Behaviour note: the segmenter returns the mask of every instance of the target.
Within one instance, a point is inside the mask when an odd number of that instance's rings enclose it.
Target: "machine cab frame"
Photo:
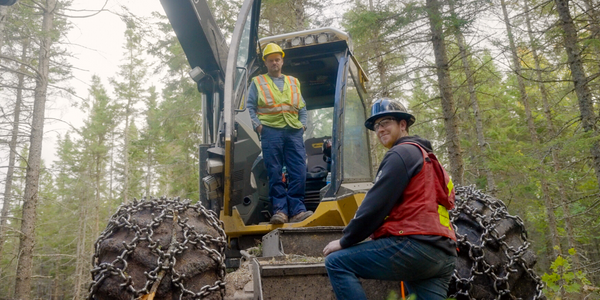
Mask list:
[[[161,0],[193,70],[191,74],[203,96],[203,134],[204,144],[200,146],[201,200],[205,206],[219,212],[229,237],[267,233],[276,226],[267,223],[269,201],[260,193],[265,184],[256,162],[261,153],[259,137],[253,130],[246,104],[247,93],[254,76],[267,73],[260,54],[265,45],[270,42],[278,43],[285,52],[283,72],[299,79],[309,114],[315,115],[309,122],[307,132],[323,131],[324,126],[331,127],[331,134],[313,138],[330,138],[332,144],[330,172],[330,182],[320,189],[314,208],[315,214],[303,222],[286,224],[282,227],[331,226],[345,226],[353,216],[365,193],[371,186],[373,176],[368,135],[364,123],[367,116],[365,83],[368,79],[352,53],[352,42],[347,34],[333,28],[322,28],[258,39],[258,30],[261,0],[246,0],[242,6],[228,48],[204,0]],[[226,60],[223,54],[227,50]]]

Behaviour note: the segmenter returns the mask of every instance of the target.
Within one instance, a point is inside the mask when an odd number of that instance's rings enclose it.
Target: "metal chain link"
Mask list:
[[[97,299],[94,295],[97,290],[105,279],[111,276],[116,276],[123,282],[119,285],[133,294],[132,299],[136,299],[149,293],[152,286],[158,280],[161,269],[171,276],[172,282],[180,291],[179,300],[188,294],[194,299],[201,299],[215,292],[219,292],[223,297],[225,286],[224,278],[226,274],[225,259],[224,253],[227,241],[222,222],[213,211],[205,209],[200,203],[192,205],[188,199],[182,201],[178,198],[172,199],[163,197],[159,199],[137,201],[136,199],[131,203],[121,205],[116,212],[110,219],[106,228],[100,235],[94,245],[93,268],[91,272],[93,280],[90,286],[88,300]],[[218,278],[213,285],[205,285],[198,291],[191,291],[185,287],[185,274],[178,273],[174,268],[177,261],[176,257],[191,245],[204,250],[218,265]],[[157,268],[145,273],[147,279],[143,287],[138,290],[134,288],[131,276],[127,275],[128,258],[136,248],[140,241],[146,241],[152,253],[157,255]],[[109,263],[100,263],[100,249],[101,243],[109,238],[120,229],[125,229],[136,234],[130,242],[123,241],[124,249],[116,259]],[[163,221],[177,219],[177,224],[183,231],[183,242],[173,241],[168,249],[160,249],[159,240],[153,240],[154,229],[159,227]],[[214,237],[210,235],[198,233],[188,222],[188,218],[183,220],[177,216],[188,210],[192,209],[200,215],[204,216],[210,226],[217,230],[218,236]],[[153,219],[148,225],[142,226],[132,219],[133,215],[143,210],[152,210]],[[157,211],[159,216],[154,217]]]
[[[458,244],[461,249],[468,248],[468,255],[473,264],[468,276],[461,277],[456,269],[452,277],[456,288],[456,293],[449,296],[455,298],[460,295],[472,300],[476,299],[469,294],[476,276],[487,276],[493,280],[493,290],[497,295],[495,299],[518,299],[510,293],[509,276],[518,272],[518,268],[524,269],[536,285],[535,294],[532,299],[545,299],[542,292],[544,285],[541,279],[527,264],[523,257],[530,245],[528,241],[524,223],[520,217],[509,215],[506,206],[501,200],[493,198],[472,186],[457,186],[456,191],[456,208],[449,212],[453,225],[461,213],[466,215],[472,221],[478,223],[483,232],[478,241],[468,241],[467,234],[461,235],[454,224]],[[513,219],[520,228],[522,244],[516,249],[508,244],[505,240],[505,235],[500,236],[496,228],[506,218]],[[502,265],[490,265],[485,259],[486,252],[485,248],[488,243],[496,243],[500,244],[506,259],[502,259]],[[490,210],[489,214],[481,215],[483,207]],[[476,201],[480,203],[480,207],[476,205]]]

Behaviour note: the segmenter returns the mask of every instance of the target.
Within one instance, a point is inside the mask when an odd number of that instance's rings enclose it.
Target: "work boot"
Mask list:
[[[304,211],[297,214],[290,219],[290,222],[293,223],[300,222],[306,219],[312,215],[314,213],[311,211]]]
[[[272,224],[283,224],[288,222],[288,216],[282,212],[277,212],[271,217],[270,222]]]

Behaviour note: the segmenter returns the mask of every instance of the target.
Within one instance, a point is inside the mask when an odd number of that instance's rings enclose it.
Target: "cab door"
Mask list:
[[[337,78],[334,110],[332,148],[331,185],[325,195],[324,201],[338,200],[354,193],[370,189],[373,177],[371,165],[371,159],[368,132],[364,125],[367,117],[366,102],[366,90],[364,84],[368,79],[350,51],[346,51],[343,55],[339,54],[339,66]]]
[[[225,153],[223,179],[224,186],[223,195],[224,203],[222,213],[226,216],[231,216],[233,207],[241,203],[245,197],[253,193],[256,187],[252,185],[251,171],[253,163],[261,151],[259,139],[253,129],[248,111],[245,108],[245,99],[252,69],[259,63],[257,54],[258,36],[258,28],[261,4],[261,0],[246,0],[242,5],[232,37],[227,60],[227,66],[225,72],[223,122],[222,130]]]

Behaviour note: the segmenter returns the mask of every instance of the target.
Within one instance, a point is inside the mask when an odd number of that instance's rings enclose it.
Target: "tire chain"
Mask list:
[[[471,186],[456,186],[456,208],[450,211],[450,217],[453,224],[462,212],[473,221],[477,222],[483,229],[483,233],[475,243],[467,239],[467,234],[463,235],[459,234],[458,228],[454,225],[458,246],[465,246],[469,249],[468,254],[473,263],[470,272],[470,276],[461,277],[455,269],[452,279],[457,287],[457,293],[448,296],[454,298],[461,296],[471,300],[477,299],[471,296],[469,292],[476,276],[487,276],[492,279],[494,283],[493,288],[497,295],[495,299],[519,299],[511,294],[508,278],[512,273],[518,272],[518,267],[522,267],[536,285],[535,292],[532,299],[546,299],[542,292],[544,285],[541,279],[531,268],[522,257],[531,245],[528,241],[524,223],[520,217],[509,215],[506,206],[501,200],[494,198]],[[505,242],[505,235],[500,236],[496,230],[499,221],[508,218],[513,219],[520,228],[523,244],[516,249]],[[501,244],[506,258],[504,266],[494,266],[485,261],[485,250],[486,244],[491,242]],[[483,215],[475,208],[468,205],[473,201],[479,201],[492,212],[488,215]],[[505,276],[500,275],[504,270]]]
[[[159,272],[163,270],[172,275],[172,283],[180,289],[179,300],[188,294],[194,299],[201,299],[217,291],[224,295],[226,269],[224,251],[228,244],[222,222],[213,211],[207,209],[199,203],[192,205],[189,199],[182,200],[162,197],[157,199],[137,201],[137,198],[131,203],[121,205],[116,212],[110,219],[106,228],[100,235],[94,245],[95,251],[93,258],[93,268],[91,272],[93,280],[90,286],[88,300],[98,299],[93,295],[104,279],[110,276],[119,276],[122,280],[121,286],[133,294],[132,299],[148,294],[159,276]],[[212,285],[206,285],[196,292],[186,289],[184,284],[185,274],[180,274],[174,269],[176,262],[176,257],[191,245],[198,247],[208,252],[210,256],[218,265],[218,280]],[[175,248],[173,245],[164,251],[160,249],[158,241],[153,240],[153,228],[157,228],[165,219],[173,219],[176,215],[189,209],[195,210],[199,215],[203,215],[211,226],[215,228],[219,235],[218,237],[198,233],[187,223],[188,219],[181,220],[177,217],[177,224],[183,229],[184,242],[175,241]],[[137,291],[133,286],[131,276],[127,275],[127,258],[135,249],[140,241],[148,241],[148,246],[157,256],[157,267],[153,270],[145,273],[147,279],[143,287]],[[99,263],[100,244],[121,228],[129,229],[135,232],[135,236],[129,243],[123,242],[125,248],[117,258],[110,263]],[[150,209],[154,212],[152,222],[142,228],[132,219],[132,214],[145,209]],[[155,211],[159,211],[159,215],[155,217]],[[211,245],[219,251],[209,247]]]

